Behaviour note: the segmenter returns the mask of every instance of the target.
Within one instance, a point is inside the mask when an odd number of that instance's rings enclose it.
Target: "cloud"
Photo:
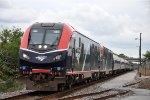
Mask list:
[[[0,15],[1,13],[0,18],[0,22],[3,23],[25,23],[30,22],[36,19],[37,11],[33,10],[35,9],[30,8],[20,7],[18,8],[17,6],[13,6],[13,3],[7,0],[1,0],[0,3]]]
[[[30,9],[19,9],[14,8],[10,9],[0,9],[1,14],[0,17],[0,22],[11,23],[17,23],[15,22],[22,23],[31,22],[31,21],[36,19],[36,15],[35,17],[36,14],[34,10]]]
[[[88,31],[95,34],[106,35],[119,33],[118,24],[116,24],[116,19],[114,15],[110,15],[108,12],[96,5],[84,4],[80,4],[71,9],[66,10],[62,12],[63,11],[54,12],[51,10],[46,10],[46,11],[41,13],[36,21],[54,21],[58,22],[59,21],[64,22],[68,22],[78,28],[81,27],[85,30],[89,30]]]
[[[8,0],[0,0],[0,8],[10,8],[11,6],[11,2]]]

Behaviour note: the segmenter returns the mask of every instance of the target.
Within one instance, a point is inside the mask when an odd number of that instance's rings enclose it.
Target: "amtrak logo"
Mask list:
[[[37,60],[42,61],[48,57],[46,56],[39,56],[35,57]]]

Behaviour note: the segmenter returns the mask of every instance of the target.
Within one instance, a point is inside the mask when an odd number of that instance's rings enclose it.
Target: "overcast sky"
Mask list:
[[[23,31],[30,25],[36,22],[65,22],[70,24],[80,32],[107,47],[117,54],[123,53],[131,57],[138,57],[138,51],[139,41],[134,39],[139,37],[139,33],[142,33],[142,53],[144,53],[148,50],[150,50],[150,8],[150,4],[149,0],[0,0],[0,30],[2,30],[2,27],[9,27],[16,26],[21,27]]]

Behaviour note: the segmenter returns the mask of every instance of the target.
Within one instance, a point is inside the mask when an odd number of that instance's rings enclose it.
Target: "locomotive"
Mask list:
[[[71,26],[69,24],[63,23],[35,23],[29,27],[24,33],[21,42],[19,54],[20,56],[20,73],[26,78],[25,80],[26,88],[30,90],[51,91],[56,91],[61,90],[65,87],[71,88],[70,87],[74,84],[83,81],[87,82],[91,80],[95,80],[104,77],[121,72],[126,71],[131,69],[129,62],[119,57],[114,53],[106,47],[102,46],[97,42],[80,33]]]

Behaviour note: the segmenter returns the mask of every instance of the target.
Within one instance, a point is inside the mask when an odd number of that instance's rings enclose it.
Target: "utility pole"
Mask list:
[[[141,77],[141,73],[139,73],[139,67],[142,67],[141,60],[141,37],[142,33],[140,33],[140,40],[139,53],[139,59],[140,63],[138,69],[139,77]]]
[[[135,40],[140,40],[139,51],[139,59],[138,72],[140,76],[141,76],[139,72],[140,67],[142,66],[141,59],[141,37],[142,33],[140,33],[140,38],[135,38]]]
[[[140,33],[140,43],[139,54],[140,64],[140,68],[141,66],[141,34],[143,33]]]

